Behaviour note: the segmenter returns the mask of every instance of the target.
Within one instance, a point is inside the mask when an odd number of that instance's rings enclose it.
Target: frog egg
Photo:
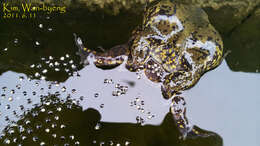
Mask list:
[[[10,144],[12,142],[8,139],[5,139],[4,142],[6,144]]]
[[[19,80],[22,81],[24,80],[24,77],[23,76],[19,76]]]
[[[35,64],[33,64],[29,66],[31,67],[29,68],[34,68],[35,66]]]
[[[104,104],[102,104],[101,103],[100,108],[104,108]]]
[[[126,146],[130,145],[130,143],[131,142],[127,141],[126,140],[125,145]]]
[[[45,142],[41,142],[40,145],[41,146],[45,146]]]
[[[65,60],[65,57],[61,56],[63,57],[60,57],[60,60],[63,61]]]
[[[56,138],[57,136],[58,135],[54,133],[53,135],[52,133],[52,137]]]
[[[39,46],[40,44],[40,42],[39,41],[35,41],[35,45]]]
[[[37,136],[33,136],[32,140],[35,142],[37,142],[38,141],[38,137]]]
[[[49,56],[49,60],[53,60],[54,58],[51,56]]]
[[[35,77],[40,77],[40,75],[37,71],[35,74]]]
[[[59,112],[63,109],[60,107],[58,107],[57,110]]]
[[[61,64],[59,62],[55,61],[54,64],[55,66],[59,66]]]
[[[74,62],[75,61],[71,60],[70,59],[69,64],[73,64]]]
[[[72,69],[76,69],[76,67],[73,63],[71,66]]]
[[[15,45],[16,44],[19,42],[17,38],[15,38],[14,41]]]
[[[55,120],[59,120],[59,116],[55,116],[54,118]]]
[[[13,101],[13,97],[9,97],[8,99],[9,101]]]
[[[17,84],[16,87],[17,89],[21,89],[21,84]]]
[[[63,91],[61,92],[66,92],[66,87],[64,85],[61,90]]]
[[[95,93],[94,96],[96,99],[99,95],[99,93]]]
[[[99,123],[98,122],[94,128],[96,130],[100,130],[101,128],[101,124]]]
[[[50,131],[49,127],[48,129],[47,127],[45,130],[46,133],[49,133]]]
[[[42,80],[46,80],[46,77],[45,76],[41,76],[40,79]]]
[[[57,72],[61,70],[58,68],[53,69]]]
[[[6,109],[10,109],[11,107],[8,103],[6,106]]]
[[[57,127],[57,125],[58,124],[54,123],[50,126],[53,128]]]
[[[76,89],[72,89],[71,93],[72,91],[72,93],[76,93]]]
[[[39,28],[43,28],[43,24],[39,24],[38,26]]]
[[[43,65],[39,64],[35,67],[38,68],[42,68],[42,66]]]
[[[66,127],[63,123],[60,127],[62,129],[64,129]]]
[[[49,71],[46,69],[45,69],[41,72],[44,74],[45,74]]]

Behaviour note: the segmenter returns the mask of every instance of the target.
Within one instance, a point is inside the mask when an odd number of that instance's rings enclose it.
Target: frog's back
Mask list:
[[[150,44],[150,53],[151,57],[163,66],[165,70],[169,72],[173,72],[178,66],[182,64],[182,57],[185,51],[192,54],[193,60],[195,64],[199,64],[204,63],[207,56],[211,56],[213,58],[207,58],[213,60],[205,66],[205,70],[212,68],[216,66],[220,63],[222,52],[223,45],[220,37],[218,33],[209,22],[207,15],[202,9],[191,5],[186,5],[176,2],[172,2],[168,0],[163,0],[153,5],[148,8],[145,14],[143,23],[142,27],[145,32],[147,32],[146,39]],[[213,47],[206,48],[202,46],[201,43],[205,43],[207,41],[211,41],[215,44],[215,48]],[[192,42],[193,46],[188,43]],[[199,44],[194,46],[194,42],[195,43]],[[202,42],[200,43],[196,43],[199,41]]]

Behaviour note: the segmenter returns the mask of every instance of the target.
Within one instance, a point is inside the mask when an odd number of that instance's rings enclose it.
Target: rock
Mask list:
[[[229,49],[233,52],[227,57],[227,62],[230,68],[235,71],[254,72],[259,72],[260,70],[260,17],[260,7],[258,7],[255,11],[246,18],[241,24],[236,26],[229,35],[223,37],[225,46],[225,48]]]

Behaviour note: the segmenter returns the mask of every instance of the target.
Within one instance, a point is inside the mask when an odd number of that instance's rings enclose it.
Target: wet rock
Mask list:
[[[225,48],[229,49],[232,51],[228,57],[227,58],[227,62],[230,68],[235,71],[254,72],[259,72],[260,70],[260,41],[259,43],[260,37],[260,7],[258,7],[255,11],[246,18],[241,24],[236,26],[229,35],[225,36],[224,38]]]

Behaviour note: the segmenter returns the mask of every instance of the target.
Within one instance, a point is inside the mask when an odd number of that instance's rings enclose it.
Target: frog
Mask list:
[[[162,95],[165,99],[172,100],[172,104],[170,106],[170,111],[182,138],[198,136],[210,136],[210,134],[201,130],[197,127],[190,124],[186,115],[186,103],[184,97],[181,96],[181,93],[193,87],[205,73],[215,68],[220,65],[224,57],[223,52],[223,43],[220,35],[217,31],[211,24],[206,13],[201,8],[194,5],[184,4],[178,1],[166,0],[161,0],[148,4],[144,11],[142,23],[133,30],[130,38],[125,44],[117,45],[106,51],[97,52],[87,48],[84,44],[81,38],[74,33],[75,43],[78,48],[78,55],[80,55],[81,61],[84,65],[89,65],[88,57],[91,56],[94,58],[94,64],[100,68],[114,68],[125,62],[125,67],[132,72],[143,72],[150,81],[160,84]]]

